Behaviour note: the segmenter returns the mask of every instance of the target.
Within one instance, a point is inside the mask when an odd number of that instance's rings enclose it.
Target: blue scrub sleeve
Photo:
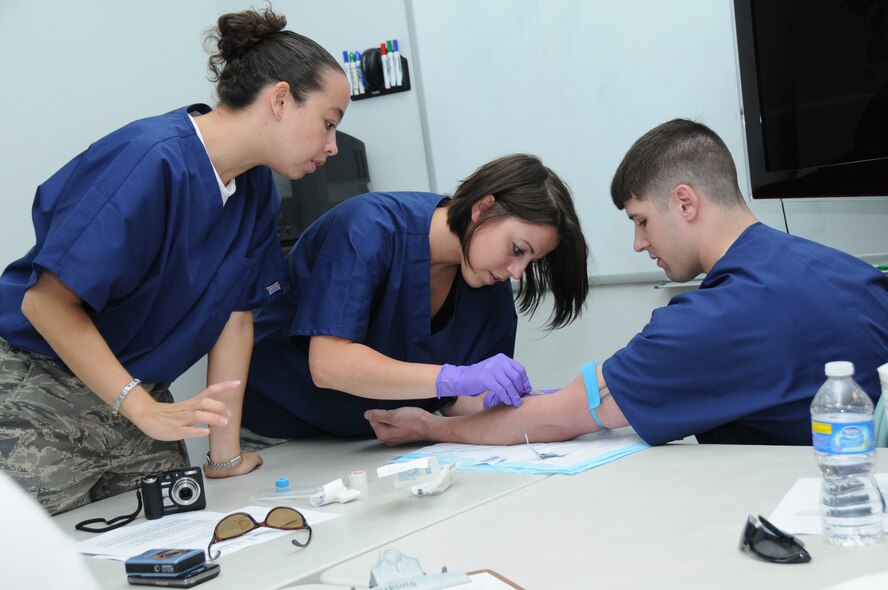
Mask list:
[[[603,366],[604,378],[621,411],[635,431],[649,444],[657,445],[707,431],[740,418],[775,406],[773,375],[780,375],[785,353],[794,346],[787,338],[790,330],[782,328],[790,314],[765,285],[758,293],[753,287],[742,289],[702,289],[675,296],[666,307],[654,310],[650,323],[621,350],[608,359]],[[746,309],[758,309],[759,317],[746,313]],[[763,346],[771,347],[772,353],[761,355]],[[789,389],[789,385],[777,384],[780,390]]]
[[[86,180],[78,178],[79,182],[90,182],[91,186],[78,201],[58,211],[47,231],[44,247],[34,261],[34,272],[30,282],[34,285],[41,270],[49,270],[95,311],[102,310],[108,302],[135,291],[161,249],[163,233],[145,229],[163,226],[165,209],[157,205],[157,200],[163,198],[166,173],[163,159],[150,152],[122,179],[115,177],[114,167],[105,168]],[[118,157],[122,160],[128,159],[125,153]],[[81,173],[89,176],[87,169]]]
[[[392,248],[390,237],[386,242],[387,232],[380,222],[372,217],[372,211],[366,212],[355,222],[355,207],[364,202],[351,200],[320,217],[303,235],[297,247],[292,250],[287,259],[288,268],[298,302],[289,334],[292,340],[319,335],[330,335],[354,341],[363,341],[368,329],[375,290],[382,281],[381,275],[391,267]]]

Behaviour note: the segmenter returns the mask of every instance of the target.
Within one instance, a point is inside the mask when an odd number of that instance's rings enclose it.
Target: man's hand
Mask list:
[[[419,408],[411,407],[405,407],[393,410],[369,410],[364,413],[364,417],[371,425],[377,438],[382,442],[390,446],[419,442],[430,440],[429,429],[436,417],[428,412]]]

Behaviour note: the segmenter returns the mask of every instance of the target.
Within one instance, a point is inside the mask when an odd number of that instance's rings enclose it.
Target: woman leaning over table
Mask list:
[[[548,292],[554,301],[549,328],[567,325],[580,315],[588,290],[587,247],[568,187],[534,155],[512,154],[484,164],[459,185],[453,196],[424,192],[371,193],[355,197],[336,206],[308,228],[287,257],[293,291],[257,313],[255,342],[244,406],[244,444],[255,449],[284,439],[320,435],[352,436],[373,434],[363,412],[372,409],[414,406],[450,414],[474,412],[496,404],[519,405],[532,388],[523,366],[512,358],[517,328],[516,301],[511,282],[518,282],[517,302],[521,312],[533,312]]]
[[[279,298],[287,288],[286,271],[275,231],[280,201],[269,169],[293,179],[312,172],[336,151],[335,132],[349,101],[348,83],[337,61],[315,42],[284,28],[287,19],[269,10],[224,14],[206,40],[217,45],[208,67],[220,101],[214,109],[200,103],[128,124],[91,145],[38,188],[33,209],[36,245],[0,276],[0,468],[14,475],[52,514],[134,488],[143,474],[183,468],[189,464],[182,438],[210,435],[207,476],[224,477],[247,473],[263,462],[257,454],[241,452],[239,437],[243,392],[253,340],[253,309]],[[188,400],[173,403],[168,384],[208,353],[207,388]]]

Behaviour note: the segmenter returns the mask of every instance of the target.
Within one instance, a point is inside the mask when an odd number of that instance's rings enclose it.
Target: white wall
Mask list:
[[[634,228],[612,204],[609,193],[611,178],[627,148],[648,129],[674,117],[694,117],[717,130],[737,158],[743,149],[742,130],[732,34],[731,5],[727,0],[622,1],[591,0],[450,0],[446,2],[409,1],[425,100],[422,104],[427,122],[426,142],[431,152],[434,177],[441,190],[448,190],[483,162],[511,152],[535,153],[570,185],[591,252],[589,274],[619,281],[642,274],[664,279],[665,275],[649,258],[636,255],[629,246]],[[678,34],[667,23],[695,23],[692,34]]]
[[[625,345],[648,322],[652,310],[668,303],[670,297],[686,289],[682,287],[671,289],[655,289],[652,283],[640,284],[613,284],[596,286],[591,290],[587,303],[587,312],[577,321],[565,328],[551,332],[540,329],[552,307],[543,304],[534,318],[519,318],[519,329],[515,355],[525,366],[532,384],[536,389],[550,389],[562,387],[579,375],[581,366],[591,361],[603,361]]]
[[[213,19],[214,8],[210,3],[169,0],[125,3],[103,0],[29,2],[25,0],[0,1],[0,63],[3,72],[0,111],[3,120],[0,141],[0,164],[4,187],[0,197],[0,265],[22,256],[33,243],[34,235],[30,222],[30,209],[37,185],[97,138],[134,119],[164,112],[191,102],[209,101],[212,89],[205,77],[206,59],[201,52],[201,31]]]

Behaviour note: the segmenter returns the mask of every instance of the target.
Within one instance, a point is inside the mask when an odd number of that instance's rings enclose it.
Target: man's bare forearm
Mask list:
[[[421,424],[422,433],[430,440],[445,442],[459,442],[475,444],[516,444],[524,442],[525,433],[533,442],[544,442],[568,440],[580,435],[599,430],[588,411],[585,392],[580,378],[556,393],[522,398],[524,402],[520,408],[508,406],[496,406],[486,411],[464,416],[444,417],[430,415]]]
[[[601,430],[589,410],[589,403],[583,376],[578,376],[566,388],[550,394],[524,397],[521,407],[496,406],[488,410],[466,415],[438,416],[417,408],[408,407],[391,410],[368,410],[365,414],[379,440],[389,445],[399,445],[430,441],[481,444],[516,444],[524,442],[525,433],[532,442],[548,442],[569,440],[581,435]],[[619,428],[628,424],[603,380],[599,367],[597,375],[601,402],[595,411],[606,428]]]

